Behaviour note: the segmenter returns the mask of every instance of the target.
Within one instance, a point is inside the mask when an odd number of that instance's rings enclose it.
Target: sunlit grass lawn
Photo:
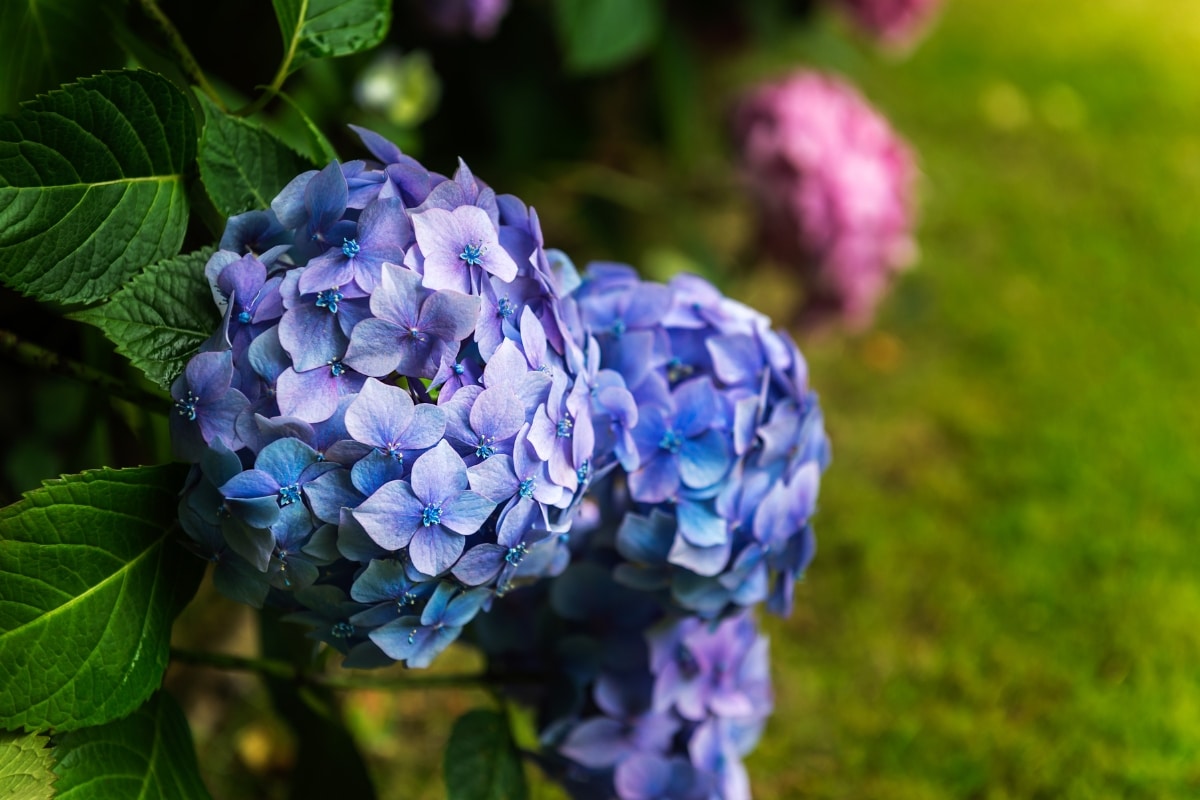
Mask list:
[[[899,65],[849,58],[853,76],[918,147],[926,176],[922,262],[891,298],[875,333],[852,340],[828,339],[806,345],[835,443],[835,462],[824,484],[818,527],[821,548],[791,621],[772,624],[779,710],[750,766],[758,797],[937,798],[1194,797],[1200,792],[1200,564],[1196,551],[1200,480],[1200,9],[1183,2],[957,0],[925,46]]]

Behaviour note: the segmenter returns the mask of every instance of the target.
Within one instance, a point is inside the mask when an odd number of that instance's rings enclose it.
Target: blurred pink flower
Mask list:
[[[772,258],[801,268],[807,300],[806,323],[831,315],[839,316],[852,328],[867,326],[892,274],[913,262],[916,250],[911,235],[915,168],[911,152],[886,121],[852,86],[840,79],[813,71],[799,71],[782,79],[755,87],[743,98],[735,113],[735,130],[746,176],[762,216],[763,245]]]
[[[871,36],[887,44],[904,44],[912,41],[920,32],[941,4],[942,0],[836,0],[848,13],[855,22]]]

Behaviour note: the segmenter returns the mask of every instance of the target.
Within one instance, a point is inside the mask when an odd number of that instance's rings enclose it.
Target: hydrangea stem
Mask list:
[[[140,0],[140,4],[144,12],[157,23],[184,71],[193,79],[200,88],[223,112],[228,110],[222,99],[210,83],[176,27],[159,7],[156,0]]]
[[[307,672],[289,663],[274,659],[254,658],[204,651],[195,651],[172,648],[171,659],[179,663],[227,670],[256,672],[267,676],[310,683],[333,689],[356,690],[410,690],[444,688],[477,687],[500,683],[522,682],[529,679],[478,673],[457,673],[408,676],[401,678],[383,676],[347,675]]]
[[[122,399],[148,410],[163,413],[166,406],[166,398],[120,380],[87,365],[59,355],[49,350],[22,340],[12,332],[0,330],[0,356],[37,369],[44,372],[69,378],[94,386],[111,395]]]

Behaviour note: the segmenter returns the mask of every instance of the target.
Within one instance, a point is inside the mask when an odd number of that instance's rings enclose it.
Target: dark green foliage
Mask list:
[[[187,360],[219,325],[220,318],[203,268],[214,249],[206,248],[196,252],[159,261],[136,276],[107,302],[75,314],[71,317],[96,325],[117,345],[117,349],[154,382],[165,388],[183,370]]]
[[[267,208],[275,195],[293,178],[314,165],[259,124],[223,113],[204,95],[197,93],[204,111],[205,127],[199,143],[198,162],[202,181],[216,208],[227,217],[252,209]]]
[[[284,67],[289,74],[312,60],[347,55],[369,49],[381,43],[387,34],[391,20],[391,0],[272,0],[283,39],[285,56]]]
[[[23,0],[0,3],[0,30],[4,35],[4,45],[0,50],[0,114],[15,111],[19,102],[83,75],[94,73],[103,68],[120,65],[120,52],[113,37],[101,35],[110,26],[112,16],[120,5],[120,0]]]
[[[520,758],[505,716],[502,712],[483,709],[476,709],[465,714],[456,721],[444,754],[444,775],[449,800],[522,800],[528,796],[528,791]]]
[[[565,51],[567,68],[576,72],[598,72],[620,64],[645,52],[657,37],[662,25],[662,9],[660,0],[556,0],[555,7],[560,38]]]
[[[207,800],[210,796],[201,780],[187,720],[171,696],[160,692],[130,716],[118,721],[69,733],[61,737],[55,749],[58,800]]]
[[[173,535],[178,492],[187,470],[180,465],[115,470],[103,469],[65,477],[26,494],[20,502],[0,510],[0,728],[70,730],[115,720],[140,706],[157,687],[166,668],[171,621],[193,595],[203,571],[203,562],[186,552]]]
[[[17,115],[0,121],[0,280],[43,301],[88,302],[107,296],[143,266],[178,252],[189,217],[183,176],[194,158],[196,133],[192,111],[185,96],[163,78],[145,71],[121,71],[93,76],[25,104]]]

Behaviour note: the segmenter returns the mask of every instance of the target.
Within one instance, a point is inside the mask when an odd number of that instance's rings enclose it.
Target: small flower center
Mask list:
[[[685,364],[677,358],[672,358],[667,365],[667,372],[668,378],[671,383],[676,383],[690,376],[694,370],[690,365]]]
[[[344,239],[344,241],[341,249],[346,258],[354,258],[360,251],[360,246],[355,239]]]
[[[286,506],[298,501],[301,495],[300,488],[297,484],[291,484],[286,486],[282,486],[278,492],[278,502],[280,507]]]
[[[397,610],[401,612],[408,606],[415,605],[417,601],[417,597],[411,592],[406,592],[396,600],[397,606]]]
[[[189,390],[186,394],[184,398],[175,402],[175,407],[180,415],[184,417],[189,421],[196,421],[196,406],[199,401],[199,397]]]
[[[453,373],[460,376],[464,374],[465,370],[464,366],[460,363],[455,363],[452,368]]]
[[[252,322],[253,317],[252,313],[248,310],[243,309],[237,316],[238,321],[243,324],[248,324]]]
[[[340,377],[345,373],[346,369],[345,365],[339,360],[335,360],[327,362],[330,369],[330,373],[332,377]]]
[[[498,312],[501,317],[505,319],[511,318],[515,312],[515,308],[507,296],[499,299],[498,304]]]
[[[535,489],[535,479],[531,477],[522,481],[519,486],[519,494],[521,498],[528,499],[532,497]]]
[[[335,314],[338,312],[338,305],[344,296],[337,288],[332,288],[318,293],[315,304],[320,308],[326,308],[330,313]]]
[[[618,317],[610,326],[610,331],[613,336],[618,339],[626,332],[627,328],[625,321]]]
[[[332,626],[331,635],[335,638],[344,639],[353,636],[355,632],[355,626],[351,623],[343,621],[339,621]]]
[[[556,426],[556,436],[559,438],[571,438],[572,436],[573,421],[570,416],[565,416],[559,420]]]
[[[678,454],[684,440],[682,435],[673,428],[668,428],[664,433],[658,444],[659,448],[667,451],[673,454]]]
[[[415,640],[415,637],[418,631],[415,627],[409,632],[407,639],[408,644],[413,644]]]
[[[422,526],[427,527],[441,523],[442,506],[435,504],[427,504],[422,511]]]
[[[408,332],[411,339],[421,340],[421,331],[416,327],[409,327]]]
[[[485,435],[480,434],[477,448],[475,452],[476,456],[482,459],[486,459],[497,453],[493,445],[494,439]]]
[[[585,460],[578,468],[576,471],[577,478],[580,483],[585,483],[590,473],[590,460]]]
[[[509,548],[505,556],[505,561],[509,564],[515,566],[520,564],[527,552],[527,549],[524,543],[519,543],[514,547]]]
[[[404,457],[402,450],[399,446],[394,443],[389,443],[386,448],[380,449],[379,452],[389,457],[398,462],[402,465]]]
[[[466,244],[462,252],[460,253],[459,258],[464,261],[470,266],[481,266],[484,249],[481,245],[471,244]]]

